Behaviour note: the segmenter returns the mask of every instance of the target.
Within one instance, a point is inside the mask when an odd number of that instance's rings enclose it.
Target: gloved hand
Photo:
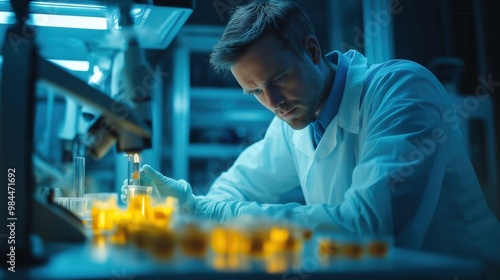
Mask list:
[[[140,170],[140,185],[148,186],[152,186],[153,188],[152,194],[154,197],[161,198],[159,194],[159,192],[156,187],[152,180],[148,177],[146,176],[143,170]],[[121,193],[120,197],[123,203],[127,204],[128,200],[128,179],[125,179],[121,188]]]
[[[221,222],[229,220],[233,217],[243,214],[257,214],[261,215],[263,210],[257,203],[234,201],[214,201],[203,196],[195,196],[189,183],[184,180],[176,180],[163,175],[148,165],[144,165],[141,169],[141,183],[144,178],[152,181],[156,187],[161,197],[171,196],[177,198],[179,209],[182,214],[215,220]],[[122,190],[121,199],[126,202],[128,189],[127,180],[125,180]]]
[[[141,183],[147,185],[153,185],[153,188],[156,188],[156,195],[162,198],[169,196],[177,198],[180,207],[185,210],[193,208],[194,196],[190,184],[183,180],[175,180],[171,178],[167,177],[163,175],[146,164],[141,168],[140,173]],[[121,191],[121,198],[124,203],[127,203],[128,189],[128,180],[126,179],[123,184]]]
[[[141,182],[144,180],[150,180],[155,185],[161,197],[171,196],[177,198],[178,202],[178,206],[181,213],[202,218],[214,220],[220,222],[226,222],[235,217],[249,215],[256,217],[269,217],[278,219],[287,218],[294,221],[298,224],[308,225],[311,228],[323,231],[338,231],[340,227],[335,214],[339,206],[334,207],[330,207],[324,204],[310,205],[305,206],[298,203],[288,203],[283,205],[277,204],[260,204],[255,202],[245,201],[215,201],[204,196],[195,196],[189,183],[184,180],[176,180],[165,176],[155,170],[148,165],[144,165],[141,169]],[[128,188],[126,179],[122,188],[121,200],[127,201],[127,196]],[[315,218],[311,222],[311,216]]]
[[[191,206],[194,202],[194,196],[190,184],[183,180],[176,180],[165,176],[148,165],[144,165],[141,169],[146,176],[151,179],[154,184],[155,184],[160,196],[160,197],[164,197],[171,196],[177,198],[179,205]]]

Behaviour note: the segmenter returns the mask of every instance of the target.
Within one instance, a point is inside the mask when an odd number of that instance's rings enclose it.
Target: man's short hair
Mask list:
[[[231,17],[222,36],[210,55],[210,63],[216,72],[220,72],[227,73],[232,65],[241,57],[249,46],[263,36],[269,33],[273,33],[283,42],[284,46],[299,56],[304,49],[303,43],[305,38],[309,35],[316,36],[314,28],[307,14],[301,9],[297,3],[287,0],[276,0],[262,1],[256,0],[246,5],[237,7]]]

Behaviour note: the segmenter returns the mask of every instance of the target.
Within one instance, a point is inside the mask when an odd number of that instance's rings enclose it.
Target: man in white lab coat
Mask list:
[[[154,180],[161,193],[178,197],[182,207],[198,215],[223,221],[235,216],[264,214],[273,217],[286,217],[319,231],[340,231],[360,235],[392,235],[397,246],[463,256],[470,256],[500,263],[500,224],[488,208],[462,141],[449,96],[438,80],[425,68],[413,62],[397,60],[371,66],[362,54],[353,50],[346,53],[333,52],[325,56],[321,51],[310,21],[297,5],[286,1],[254,2],[236,9],[210,59],[215,70],[231,72],[246,93],[252,95],[267,108],[276,114],[264,138],[244,151],[231,168],[217,179],[206,196],[194,196],[188,183],[165,177],[148,166],[143,166],[143,172]],[[307,204],[276,204],[280,195],[300,184]]]

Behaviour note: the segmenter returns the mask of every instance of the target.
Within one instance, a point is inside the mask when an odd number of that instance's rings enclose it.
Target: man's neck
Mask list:
[[[327,59],[326,58],[322,61],[324,61],[323,71],[326,73],[325,78],[326,76],[324,90],[318,107],[314,115],[314,119],[317,119],[331,91],[336,74],[337,70],[337,65],[334,64]]]

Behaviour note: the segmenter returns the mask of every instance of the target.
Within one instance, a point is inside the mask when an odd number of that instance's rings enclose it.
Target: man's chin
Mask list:
[[[297,119],[293,118],[295,119],[286,119],[288,120],[281,119],[285,122],[291,127],[295,130],[300,130],[304,128],[309,124],[304,122],[300,119]]]

